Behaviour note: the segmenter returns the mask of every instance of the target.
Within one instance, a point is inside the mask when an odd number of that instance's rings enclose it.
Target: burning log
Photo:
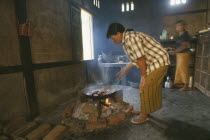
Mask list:
[[[110,106],[111,104],[109,101],[108,97],[106,100],[105,98],[105,105]]]

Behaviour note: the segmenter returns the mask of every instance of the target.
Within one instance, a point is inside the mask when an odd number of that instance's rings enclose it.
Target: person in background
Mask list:
[[[126,31],[123,25],[119,23],[113,23],[109,25],[107,32],[107,38],[111,38],[114,43],[119,44],[121,43],[127,56],[130,58],[130,63],[116,76],[119,80],[123,78],[133,66],[135,66],[140,69],[141,74],[140,85],[139,84],[140,89],[139,94],[140,92],[140,106],[141,110],[138,117],[132,119],[131,122],[135,124],[139,124],[149,120],[149,114],[156,111],[162,107],[162,86],[163,78],[165,74],[170,63],[169,57],[167,51],[153,38],[148,35],[141,32],[131,31]]]
[[[178,32],[178,36],[176,40],[176,49],[173,51],[169,52],[169,54],[174,55],[176,55],[176,69],[174,83],[176,85],[180,84],[184,86],[179,90],[185,91],[189,90],[188,84],[189,82],[189,68],[190,52],[190,42],[191,38],[187,31],[186,32],[185,25],[186,25],[184,21],[182,20],[180,20],[176,22],[176,31]]]

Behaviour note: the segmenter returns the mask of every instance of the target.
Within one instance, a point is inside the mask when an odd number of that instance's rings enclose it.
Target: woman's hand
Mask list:
[[[129,71],[133,66],[132,62],[131,64],[130,62],[125,68],[118,73],[116,74],[116,78],[119,80],[121,80]]]
[[[127,73],[126,69],[124,69],[118,73],[117,74],[116,76],[118,80],[121,80]]]
[[[139,85],[140,89],[140,90],[146,88],[147,87],[146,78],[147,77],[142,77],[140,83],[140,87]]]

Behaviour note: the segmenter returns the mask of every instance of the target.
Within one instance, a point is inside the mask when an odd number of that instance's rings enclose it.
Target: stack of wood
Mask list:
[[[72,114],[75,104],[71,104],[67,105],[67,106],[64,111],[62,115],[62,118],[70,118]]]
[[[61,125],[57,125],[53,127],[51,124],[47,123],[37,124],[39,123],[33,122],[27,122],[25,118],[23,117],[19,117],[10,121],[6,124],[3,127],[3,135],[0,136],[0,139],[9,140],[13,139],[16,140],[41,140],[39,139],[46,140],[61,140],[65,137],[67,133],[67,129],[66,126]]]

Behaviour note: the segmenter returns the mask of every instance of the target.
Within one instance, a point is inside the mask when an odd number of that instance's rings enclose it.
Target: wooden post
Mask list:
[[[21,58],[21,62],[23,66],[23,73],[25,81],[26,90],[27,94],[27,100],[29,108],[29,112],[27,118],[30,119],[31,119],[38,115],[38,107],[36,95],[35,89],[35,85],[33,72],[33,68],[31,52],[30,44],[30,40],[29,36],[19,35],[20,53]],[[27,19],[27,13],[26,0],[16,0],[15,2],[16,8],[17,24],[25,24]]]

